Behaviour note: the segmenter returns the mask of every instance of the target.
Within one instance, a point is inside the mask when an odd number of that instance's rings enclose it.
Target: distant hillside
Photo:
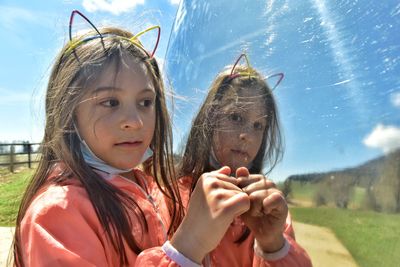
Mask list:
[[[379,179],[387,165],[390,161],[390,164],[396,164],[400,165],[400,149],[398,149],[393,152],[383,156],[368,161],[358,166],[343,169],[320,173],[314,173],[294,175],[288,177],[287,180],[305,182],[312,182],[314,183],[319,182],[325,179],[332,179],[336,177],[340,177],[349,180],[351,184],[363,187],[367,187],[376,183]]]

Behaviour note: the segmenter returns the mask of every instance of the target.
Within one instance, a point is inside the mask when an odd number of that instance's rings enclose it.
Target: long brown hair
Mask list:
[[[257,71],[250,67],[238,66],[235,68],[241,72],[252,73],[251,76],[247,75],[241,75],[232,79],[229,68],[219,74],[213,82],[206,98],[195,118],[192,125],[179,167],[179,175],[189,175],[194,177],[194,185],[202,173],[213,170],[210,164],[209,159],[212,147],[212,142],[214,133],[217,129],[219,120],[224,114],[223,107],[228,104],[227,98],[233,95],[237,95],[240,90],[257,90],[261,92],[264,103],[267,122],[260,148],[254,160],[250,169],[250,173],[261,173],[266,162],[269,168],[264,173],[266,174],[272,171],[281,158],[283,153],[283,142],[280,128],[276,103],[271,90],[263,77]]]
[[[147,224],[143,213],[135,200],[105,180],[100,178],[84,161],[80,148],[80,141],[74,127],[74,112],[82,97],[87,91],[87,84],[95,80],[112,64],[118,69],[123,60],[122,55],[129,55],[145,65],[152,80],[156,93],[156,122],[154,135],[150,145],[154,152],[153,157],[143,163],[146,174],[153,175],[159,187],[169,200],[171,219],[168,234],[171,235],[178,226],[183,216],[183,211],[174,172],[172,154],[172,134],[169,116],[167,110],[162,79],[159,68],[155,59],[148,56],[144,51],[122,37],[132,38],[131,32],[115,28],[105,28],[100,30],[105,38],[89,41],[76,47],[73,53],[68,53],[69,44],[63,48],[56,60],[51,73],[47,89],[45,109],[46,115],[46,123],[44,137],[41,147],[41,156],[39,164],[24,194],[17,217],[14,241],[14,264],[18,266],[24,266],[22,255],[20,234],[21,223],[29,206],[33,200],[39,189],[50,183],[55,184],[61,184],[71,177],[76,177],[86,190],[90,200],[103,227],[115,250],[119,253],[121,266],[128,264],[127,254],[124,249],[124,240],[133,251],[139,253],[144,248],[139,247],[132,233],[128,213],[139,207],[143,230],[147,232]],[[55,162],[62,162],[65,166],[64,172],[55,179],[47,179]]]

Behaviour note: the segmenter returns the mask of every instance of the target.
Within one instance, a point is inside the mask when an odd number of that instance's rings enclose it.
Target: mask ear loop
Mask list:
[[[246,72],[238,73],[234,73],[235,69],[237,66],[239,62],[242,58],[244,58],[246,62],[248,70],[250,70],[250,65],[249,60],[246,54],[242,53],[235,62],[232,68],[229,78],[232,79],[233,79],[242,75],[248,75],[250,79],[251,75],[250,71]]]
[[[67,53],[72,51],[74,55],[78,62],[80,62],[78,57],[75,51],[75,48],[79,45],[90,40],[96,39],[97,38],[101,38],[101,42],[104,50],[105,50],[105,46],[103,38],[103,36],[100,32],[90,20],[78,10],[73,10],[70,17],[69,24],[69,33],[70,45],[66,52]],[[98,35],[74,41],[73,42],[72,33],[72,27],[75,15],[76,14],[77,14],[81,16],[85,21],[89,23],[92,27],[98,34]]]

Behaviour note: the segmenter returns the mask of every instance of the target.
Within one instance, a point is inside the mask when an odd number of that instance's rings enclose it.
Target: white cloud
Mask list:
[[[173,5],[178,5],[180,2],[180,0],[169,0],[169,2]]]
[[[140,4],[144,4],[145,0],[128,0],[130,1],[124,0],[83,0],[82,4],[86,11],[91,12],[102,11],[109,12],[115,15],[118,15],[125,12],[129,12],[138,5]]]
[[[394,106],[400,108],[400,92],[395,92],[397,93],[392,93],[391,96],[391,101]]]
[[[400,147],[400,128],[392,125],[386,125],[378,124],[372,131],[369,135],[364,138],[363,143],[368,147],[381,149],[385,153],[389,152],[396,148]]]

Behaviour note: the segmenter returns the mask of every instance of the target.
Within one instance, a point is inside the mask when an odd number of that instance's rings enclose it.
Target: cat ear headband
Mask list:
[[[242,53],[235,62],[230,73],[229,78],[232,79],[242,76],[247,76],[250,78],[252,77],[256,77],[254,72],[250,65],[249,60],[246,54]],[[265,78],[267,81],[272,78],[278,77],[278,79],[274,86],[270,89],[273,90],[280,84],[284,77],[284,73],[274,73],[276,74],[269,75]],[[236,68],[241,59],[244,59],[246,63],[247,67],[245,70],[240,70]]]
[[[130,38],[129,38],[111,33],[104,33],[102,34],[90,20],[78,10],[73,10],[70,17],[69,24],[69,45],[64,54],[67,55],[74,53],[74,55],[77,59],[79,61],[77,54],[75,53],[75,49],[79,46],[89,41],[100,38],[104,49],[105,50],[104,38],[110,36],[117,37],[121,39],[126,40],[130,42],[140,49],[145,52],[145,53],[149,58],[153,58],[158,46],[160,38],[161,31],[160,26],[153,26],[146,29],[142,31]],[[75,15],[78,15],[84,19],[94,29],[97,34],[89,36],[83,36],[79,38],[74,39],[72,36],[72,31],[74,19]],[[139,39],[140,36],[150,31],[154,30],[154,28],[158,30],[156,43],[151,53],[146,50],[142,44]]]

